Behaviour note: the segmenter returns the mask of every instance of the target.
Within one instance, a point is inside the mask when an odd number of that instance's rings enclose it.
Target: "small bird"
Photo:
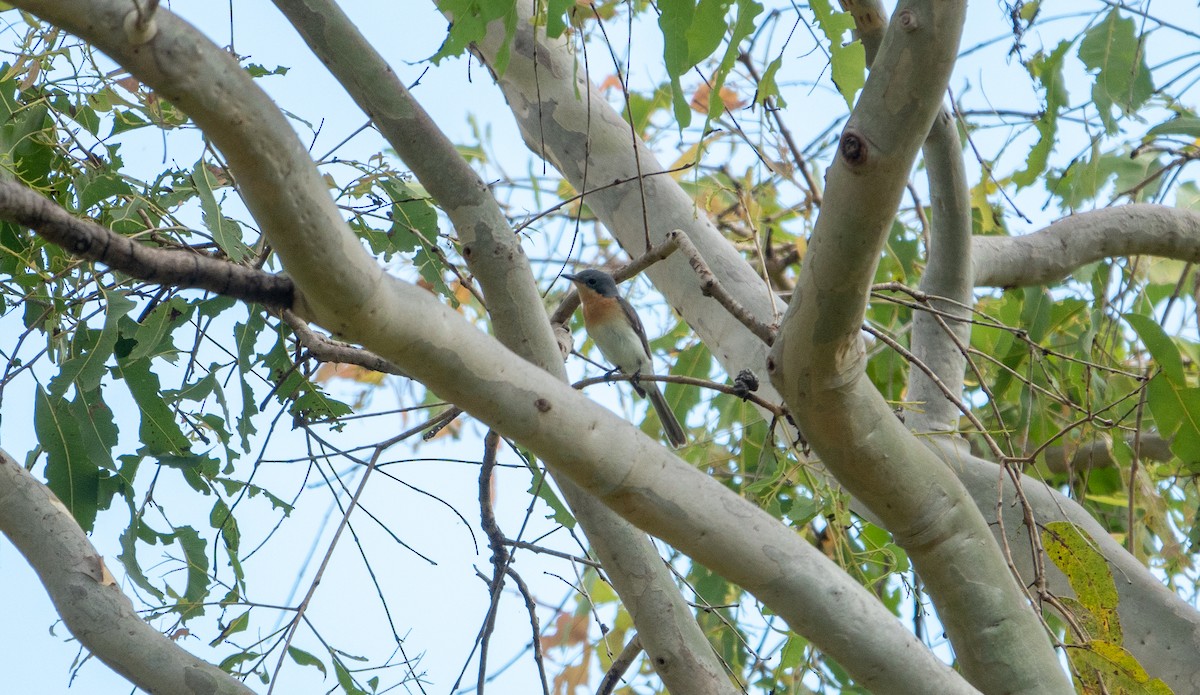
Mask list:
[[[588,269],[575,274],[562,274],[578,288],[582,304],[586,330],[607,360],[623,373],[631,377],[635,392],[648,399],[659,417],[668,440],[675,447],[683,446],[687,440],[684,432],[655,381],[640,382],[638,376],[653,375],[653,366],[645,330],[636,312],[628,302],[619,296],[616,283],[611,275],[596,269]]]

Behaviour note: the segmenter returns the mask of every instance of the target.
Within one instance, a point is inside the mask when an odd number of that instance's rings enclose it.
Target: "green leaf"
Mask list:
[[[250,611],[248,610],[238,616],[225,627],[216,638],[209,642],[209,647],[215,647],[234,634],[245,631],[249,625],[249,619]]]
[[[490,22],[503,19],[505,31],[503,44],[492,67],[499,75],[503,75],[511,55],[511,47],[516,30],[517,14],[515,0],[443,0],[437,7],[452,19],[446,40],[430,60],[437,64],[447,57],[455,57],[465,53],[470,44],[482,41],[487,34],[487,26]]]
[[[522,457],[533,476],[528,493],[534,494],[549,506],[552,512],[547,518],[551,518],[557,523],[568,529],[573,529],[576,523],[575,519],[567,507],[557,496],[542,470],[537,466],[535,458],[527,452],[522,451]]]
[[[257,432],[252,419],[258,412],[255,395],[248,379],[250,372],[258,362],[254,357],[255,349],[259,336],[266,325],[265,318],[262,312],[252,310],[246,322],[236,324],[234,328],[235,339],[237,346],[238,366],[241,391],[242,410],[237,421],[237,430],[240,436],[243,451],[250,452],[249,437]]]
[[[74,184],[78,199],[79,211],[86,211],[104,200],[119,196],[128,196],[134,193],[132,187],[118,174],[113,171],[86,169],[75,177]]]
[[[49,387],[52,394],[59,396],[64,394],[68,386],[74,384],[79,390],[94,391],[99,387],[109,357],[113,355],[119,333],[118,328],[119,320],[135,307],[135,302],[118,293],[108,293],[104,326],[99,331],[83,328],[77,329],[72,344],[72,357],[63,363],[59,373],[51,382]]]
[[[294,368],[292,356],[288,352],[284,336],[280,334],[274,347],[263,356],[263,362],[271,371],[273,381],[277,382],[273,391],[276,399],[282,404],[288,405],[291,414],[310,420],[333,420],[352,412],[352,408],[346,404],[331,397],[318,385],[309,380],[300,370]]]
[[[140,411],[139,439],[147,451],[155,455],[184,454],[190,451],[190,442],[183,434],[168,403],[164,401],[158,376],[152,371],[149,358],[131,361],[120,361],[115,372],[124,381]]]
[[[1180,386],[1186,386],[1182,359],[1178,348],[1158,323],[1148,316],[1132,313],[1125,313],[1122,317],[1132,327],[1155,361],[1163,371],[1164,375],[1173,383]]]
[[[175,329],[187,322],[194,313],[195,306],[177,295],[166,302],[158,304],[140,324],[131,322],[130,336],[135,343],[127,355],[118,355],[134,361],[148,357],[165,357],[171,361],[178,350],[171,340],[171,335]]]
[[[723,86],[739,55],[741,43],[752,34],[755,28],[754,20],[763,11],[763,6],[753,0],[736,0],[737,13],[724,55],[711,81],[711,87],[704,131],[708,131],[708,125],[723,113],[725,104],[721,94]]]
[[[194,166],[191,175],[191,179],[201,203],[202,220],[220,249],[234,262],[241,262],[252,254],[243,241],[241,227],[233,220],[224,216],[214,194],[214,187],[218,185],[218,179],[202,157]]]
[[[1132,655],[1117,643],[1103,640],[1091,640],[1080,648],[1066,650],[1083,686],[1082,691],[1089,693],[1095,692],[1124,693],[1140,695],[1170,695],[1173,691],[1160,679],[1152,679]]]
[[[209,456],[190,454],[179,455],[167,454],[160,454],[155,457],[160,466],[164,466],[178,470],[183,474],[185,480],[194,490],[203,494],[208,494],[212,488],[211,483],[216,477],[220,469],[219,461]]]
[[[119,432],[112,411],[104,401],[101,388],[94,391],[85,391],[77,390],[74,399],[68,403],[68,413],[77,426],[79,442],[92,464],[101,468],[116,469],[110,452],[117,445]]]
[[[1200,117],[1187,115],[1183,115],[1164,122],[1150,129],[1147,134],[1147,138],[1172,135],[1179,135],[1191,138],[1200,138]]]
[[[448,299],[453,307],[457,307],[459,303],[456,296],[446,283],[442,273],[444,265],[440,258],[423,247],[414,254],[413,261],[420,275],[435,291]]]
[[[210,513],[210,523],[211,527],[220,531],[226,547],[231,553],[236,553],[240,544],[240,532],[237,521],[228,505],[218,497]]]
[[[269,76],[280,76],[285,75],[289,72],[290,68],[283,66],[279,66],[269,69],[262,65],[255,63],[250,63],[245,66],[246,71],[254,78]]]
[[[1079,604],[1088,611],[1103,632],[1091,637],[1111,640],[1120,643],[1122,634],[1117,609],[1119,599],[1111,571],[1104,557],[1097,549],[1094,541],[1087,532],[1068,522],[1048,522],[1042,533],[1042,541],[1048,556],[1067,578]]]
[[[1041,114],[1034,124],[1039,134],[1039,140],[1030,151],[1025,169],[1013,174],[1013,181],[1020,187],[1028,186],[1038,180],[1045,171],[1050,153],[1053,149],[1057,132],[1057,121],[1059,113],[1069,105],[1062,72],[1064,55],[1073,42],[1063,41],[1048,55],[1040,52],[1027,62],[1026,67],[1030,75],[1039,83],[1044,94],[1045,106]]]
[[[319,669],[323,675],[327,675],[326,667],[320,659],[308,652],[293,646],[288,646],[288,654],[293,661],[299,665],[304,666],[313,666]]]
[[[374,237],[369,238],[374,252],[383,254],[385,260],[389,260],[391,254],[397,252],[411,252],[421,247],[423,243],[431,243],[438,238],[438,215],[428,195],[422,191],[418,191],[400,180],[390,178],[379,182],[393,203],[391,210],[392,225],[386,236],[386,241]]]
[[[34,413],[34,428],[39,443],[47,454],[46,477],[48,486],[68,509],[84,531],[90,532],[93,528],[98,506],[99,467],[88,456],[88,448],[81,439],[79,427],[66,402],[60,397],[52,396],[39,386],[35,394]]]
[[[1117,127],[1112,111],[1114,104],[1125,116],[1135,113],[1155,91],[1150,72],[1145,63],[1145,52],[1143,44],[1137,35],[1135,23],[1132,19],[1122,18],[1118,9],[1114,7],[1106,16],[1104,20],[1087,31],[1080,45],[1079,56],[1086,67],[1096,74],[1091,96],[1108,133],[1116,133]]]
[[[854,18],[847,12],[834,12],[828,0],[811,0],[810,6],[816,16],[817,22],[829,41],[832,67],[832,79],[845,100],[849,108],[853,108],[855,97],[865,84],[866,63],[865,58],[865,49],[860,41],[854,40],[848,43],[843,43],[843,35],[855,29]]]
[[[1147,404],[1154,417],[1160,434],[1170,440],[1170,450],[1194,470],[1200,468],[1200,388],[1181,386],[1166,378],[1164,372],[1151,380],[1147,386]]]
[[[548,0],[546,11],[546,33],[549,38],[557,38],[562,35],[566,28],[570,17],[571,11],[576,5],[575,0]]]
[[[135,111],[124,109],[117,109],[112,112],[113,119],[110,137],[124,132],[141,128],[152,124]]]
[[[187,572],[187,584],[183,595],[175,608],[180,614],[182,621],[203,615],[205,609],[204,602],[209,594],[209,585],[208,574],[209,564],[206,550],[207,542],[190,526],[184,526],[175,529],[170,538],[178,542],[184,554]]]
[[[336,677],[340,686],[347,695],[366,695],[355,683],[352,676],[342,663],[340,659],[335,656],[333,662]]]
[[[782,55],[769,62],[760,79],[755,98],[755,104],[764,105],[767,99],[774,99],[777,107],[784,108],[788,105],[780,92],[777,83],[777,74],[782,64]]]
[[[256,659],[261,655],[252,651],[244,651],[238,652],[222,660],[218,666],[220,669],[229,673],[234,673],[234,668],[244,662]]]
[[[665,66],[672,85],[672,100],[675,118],[680,130],[690,124],[691,111],[680,81],[681,76],[703,61],[715,51],[725,36],[727,28],[725,17],[734,0],[661,0],[658,5],[660,10],[659,24],[663,37]]]
[[[711,374],[713,361],[711,353],[702,342],[697,341],[694,345],[688,347],[678,353],[670,370],[669,374],[707,380]],[[664,394],[677,416],[681,414],[680,423],[686,419],[687,413],[700,404],[702,390],[680,384],[667,383],[664,389]]]
[[[141,568],[137,558],[136,543],[143,531],[143,527],[148,530],[142,522],[134,518],[126,529],[120,536],[120,544],[122,552],[118,555],[118,559],[124,568],[127,576],[137,587],[150,594],[160,601],[164,599],[164,594],[148,580]]]

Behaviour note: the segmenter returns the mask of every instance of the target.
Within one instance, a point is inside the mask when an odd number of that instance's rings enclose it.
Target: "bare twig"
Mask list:
[[[506,539],[505,544],[514,548],[518,548],[528,550],[535,553],[545,554],[588,566],[597,569],[602,569],[602,564],[591,559],[575,555],[525,541]]]
[[[389,361],[367,350],[334,340],[312,330],[305,321],[289,310],[283,310],[280,317],[291,327],[300,343],[307,349],[312,356],[323,362],[350,364],[379,372],[408,377],[401,369]]]
[[[699,387],[735,396],[751,402],[779,418],[785,418],[791,421],[791,417],[786,407],[782,405],[769,402],[759,396],[749,392],[737,384],[723,384],[703,379],[678,375],[638,375],[637,379],[641,381],[651,381],[680,384]],[[601,376],[588,378],[575,382],[572,386],[578,389],[582,389],[600,383],[610,383],[620,381],[632,381],[635,376],[616,373]]]
[[[532,636],[532,645],[533,655],[538,668],[543,691],[543,695],[550,695],[550,690],[546,672],[540,637],[540,627],[536,612],[536,603],[527,585],[517,572],[511,566],[506,568],[506,574],[514,581],[525,602],[530,619]]]
[[[490,604],[481,633],[479,642],[480,648],[479,667],[476,692],[480,695],[484,693],[489,642],[498,612],[498,605],[510,559],[510,555],[505,546],[505,538],[496,520],[491,492],[492,480],[500,437],[498,433],[491,429],[485,437],[483,458],[479,478],[479,500],[481,516],[481,526],[488,538],[492,554],[493,575],[489,583],[490,595]]]
[[[294,283],[285,276],[271,274],[199,253],[151,248],[89,220],[77,218],[37,192],[13,181],[0,181],[0,218],[32,229],[45,239],[76,256],[105,264],[112,269],[146,281],[167,286],[202,289],[275,308],[291,308],[295,295]]]
[[[728,312],[768,346],[772,345],[777,333],[777,326],[764,323],[752,314],[725,290],[702,257],[697,249],[682,230],[677,229],[667,234],[668,242],[674,239],[682,253],[686,255],[692,268],[700,278],[702,291],[705,296],[710,296],[717,300]]]
[[[642,652],[642,647],[639,637],[635,634],[626,645],[620,654],[615,658],[602,679],[596,691],[597,695],[611,695],[624,674]]]

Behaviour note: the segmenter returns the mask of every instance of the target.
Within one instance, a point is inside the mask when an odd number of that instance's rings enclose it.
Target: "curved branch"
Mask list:
[[[552,40],[532,22],[533,0],[517,2],[516,34],[510,46],[508,66],[497,80],[529,149],[555,167],[577,191],[588,191],[583,200],[631,257],[642,255],[649,235],[650,244],[659,244],[671,230],[681,229],[719,279],[728,295],[764,324],[773,324],[779,307],[764,282],[672,176],[653,175],[666,170],[641,139],[632,136],[630,126],[587,81],[588,67],[570,46],[568,35]],[[712,299],[703,294],[700,279],[679,254],[647,269],[646,276],[702,340],[729,375],[747,369],[762,374],[768,347]],[[488,38],[475,47],[484,61],[493,64],[505,38],[503,22],[498,21],[489,26]],[[771,386],[764,382],[763,398],[778,400]]]
[[[1087,532],[1096,544],[1096,550],[1106,558],[1118,593],[1117,611],[1125,647],[1151,677],[1162,679],[1175,693],[1200,692],[1200,670],[1195,669],[1195,654],[1200,653],[1200,613],[1159,581],[1080,505],[1038,480],[1022,475],[1021,481],[1023,492],[1038,522],[1067,521]],[[1012,481],[993,463],[968,454],[944,438],[931,439],[932,448],[959,476],[975,499],[981,513],[990,516],[996,514],[997,504],[1005,517],[1004,527],[1018,570],[1024,576],[1032,576],[1034,571],[1028,531],[1023,526],[1023,512]],[[1068,580],[1051,564],[1046,567],[1050,584],[1057,596],[1073,596]],[[998,484],[1004,487],[998,500]]]
[[[914,312],[911,341],[913,355],[934,372],[940,380],[955,390],[955,397],[961,397],[966,358],[959,346],[970,344],[971,325],[968,321],[973,300],[971,208],[961,142],[955,120],[949,109],[943,105],[922,148],[929,184],[932,214],[927,263],[919,288],[929,296],[931,309],[952,318],[944,320],[941,315],[923,311]],[[957,430],[959,409],[923,371],[910,372],[908,399],[924,405],[910,414],[909,427],[915,431],[952,433]]]
[[[531,269],[520,242],[488,188],[353,23],[332,0],[274,0],[282,12],[376,126],[451,219],[462,245],[462,255],[483,289],[492,329],[503,344],[565,382],[563,360]],[[669,689],[676,692],[724,694],[736,692],[650,539],[568,479],[555,474],[556,481],[636,625],[658,673]]]
[[[289,278],[196,253],[147,247],[89,220],[76,218],[51,200],[17,182],[0,180],[0,218],[30,228],[48,241],[81,258],[102,263],[112,269],[149,282],[184,288],[204,289],[245,301],[260,303],[272,308],[288,308],[293,304],[295,287]]]
[[[1130,204],[1082,213],[1064,218],[1037,232],[1014,237],[978,236],[974,239],[975,286],[1016,287],[1045,284],[1059,280],[1086,264],[1107,258],[1136,255],[1150,255],[1200,263],[1200,212],[1151,204]]]
[[[866,85],[841,137],[837,157],[827,175],[825,201],[800,274],[796,301],[792,301],[772,353],[772,380],[779,389],[814,451],[847,489],[881,519],[910,557],[928,587],[967,678],[986,691],[1026,692],[1065,691],[1070,688],[1046,634],[1007,567],[991,531],[952,472],[896,419],[865,373],[865,352],[860,335],[870,285],[914,160],[936,117],[954,64],[965,17],[965,2],[901,2],[883,39]]]
[[[213,695],[253,693],[249,688],[224,671],[193,656],[141,619],[109,573],[103,560],[65,506],[43,485],[4,451],[0,449],[0,530],[9,538],[34,569],[73,637],[111,668],[146,692]]]
[[[921,279],[920,289],[931,297],[930,306],[946,315],[966,320],[973,301],[971,229],[971,209],[961,142],[953,115],[947,107],[941,106],[922,148],[931,197],[932,221],[926,270]],[[970,344],[970,324],[960,320],[949,325],[956,339],[948,339],[944,328],[945,322],[925,311],[914,313],[911,342],[913,356],[932,370],[932,377],[919,370],[910,373],[907,399],[924,405],[909,414],[907,424],[915,432],[955,432],[960,408],[941,389],[952,384],[958,398],[966,361],[958,346]],[[857,37],[863,42],[868,66],[874,59],[889,23],[880,0],[857,0],[843,5],[855,20]]]

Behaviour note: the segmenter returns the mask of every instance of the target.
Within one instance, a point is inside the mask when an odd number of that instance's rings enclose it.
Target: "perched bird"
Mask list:
[[[596,269],[588,269],[575,274],[562,274],[578,288],[582,304],[586,330],[607,360],[623,373],[633,378],[631,383],[638,395],[648,398],[663,426],[666,436],[672,446],[679,447],[686,443],[685,433],[657,385],[654,381],[640,382],[638,376],[653,375],[652,360],[645,331],[637,313],[629,303],[619,296],[616,283],[611,275]]]

